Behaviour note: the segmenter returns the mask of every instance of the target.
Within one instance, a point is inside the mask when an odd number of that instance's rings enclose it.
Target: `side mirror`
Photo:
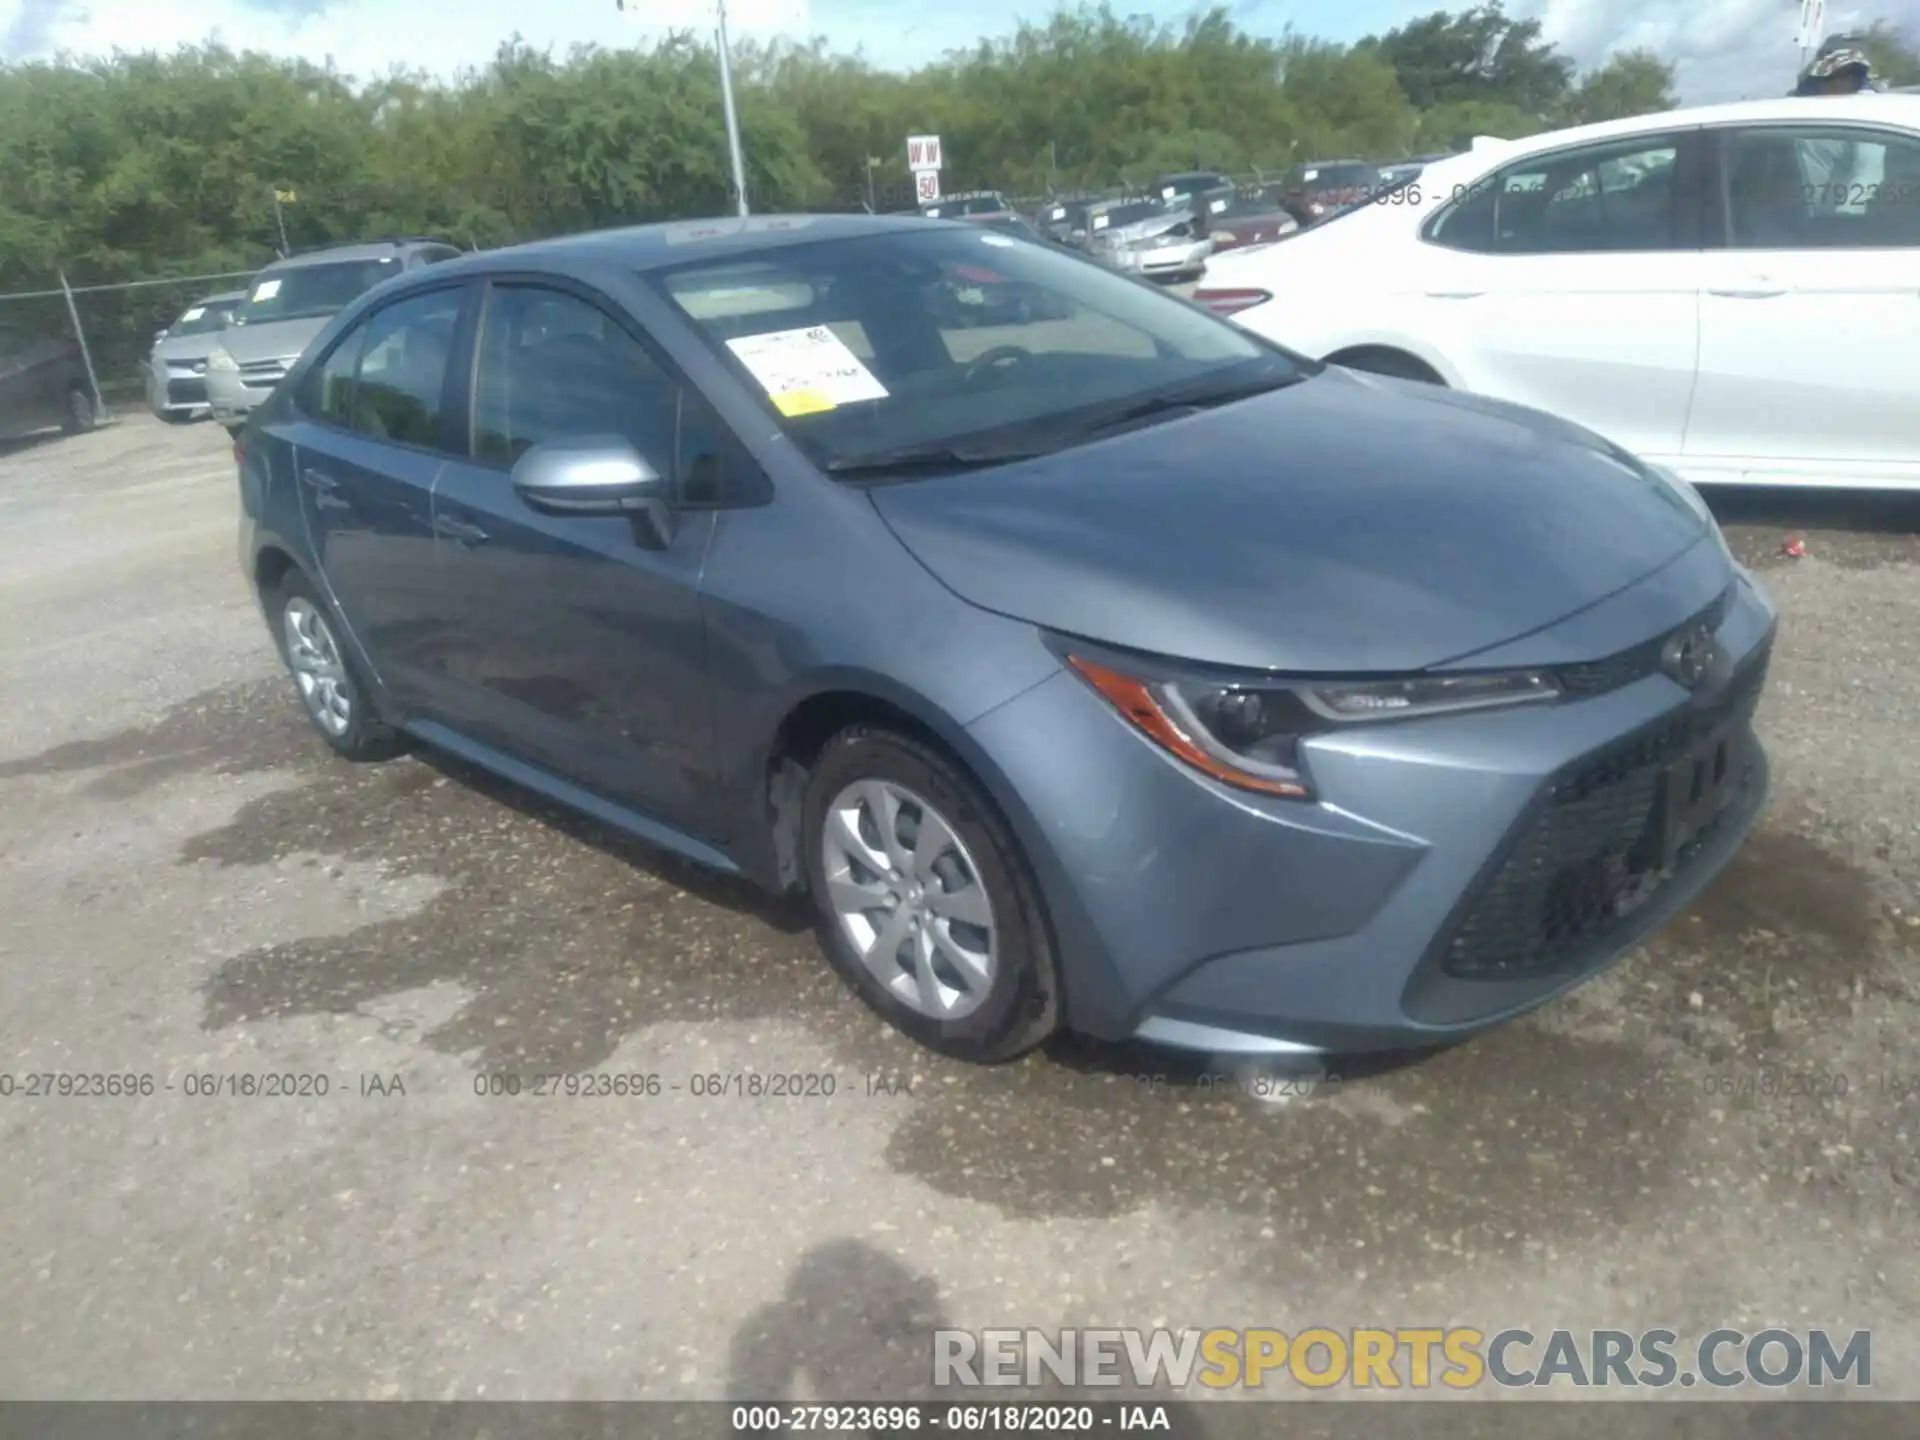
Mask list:
[[[155,331],[153,338],[153,344],[157,346],[166,338],[169,332],[168,328],[161,328]]]
[[[667,481],[627,440],[619,436],[597,435],[538,444],[525,452],[512,468],[511,481],[518,494],[533,508],[554,515],[629,515],[633,520],[637,538],[652,548],[665,548],[675,531]]]

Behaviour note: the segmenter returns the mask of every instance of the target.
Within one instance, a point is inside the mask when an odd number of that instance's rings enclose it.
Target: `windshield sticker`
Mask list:
[[[1215,214],[1220,214],[1225,212],[1229,203],[1225,198],[1214,200],[1210,202],[1210,213]]]
[[[1107,228],[1110,216],[1104,215],[1095,216],[1092,223],[1093,229],[1098,230]]]
[[[252,302],[257,303],[272,299],[278,294],[281,287],[281,281],[277,278],[261,282],[254,291],[251,297]]]
[[[206,312],[205,307],[192,307],[182,315],[180,323],[188,323],[202,318]]]
[[[1320,172],[1316,169],[1307,169],[1304,173],[1302,177],[1303,182],[1312,181],[1318,178]]]
[[[782,415],[792,417],[835,409],[842,405],[885,398],[889,393],[839,337],[825,325],[733,338],[726,344],[763,388]]]

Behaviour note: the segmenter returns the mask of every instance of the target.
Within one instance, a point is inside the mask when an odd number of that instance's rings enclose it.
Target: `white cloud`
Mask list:
[[[710,34],[715,16],[709,0],[647,0],[637,14],[621,13],[613,0],[552,0],[534,7],[508,0],[344,0],[316,9],[324,0],[274,10],[236,0],[0,0],[0,58],[43,58],[61,50],[83,55],[172,49],[214,37],[232,48],[333,63],[339,71],[366,80],[400,64],[447,76],[464,67],[484,65],[517,30],[530,44],[562,54],[575,43],[620,48],[651,40],[677,27]],[[728,0],[728,22],[731,35],[804,35],[809,27],[809,0]]]
[[[1681,99],[1688,104],[1784,95],[1791,89],[1801,59],[1795,44],[1801,6],[1794,0],[1539,0],[1520,0],[1511,11],[1543,20],[1543,36],[1561,47],[1585,70],[1620,50],[1644,46],[1673,61]],[[1870,7],[1829,3],[1827,31],[1833,34],[1884,19],[1910,30],[1920,30],[1920,0],[1885,0]]]

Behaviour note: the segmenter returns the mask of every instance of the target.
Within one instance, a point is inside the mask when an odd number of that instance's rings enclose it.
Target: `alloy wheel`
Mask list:
[[[322,612],[304,596],[291,596],[284,606],[283,623],[289,663],[304,703],[315,722],[330,736],[344,736],[353,719],[352,695],[338,645]]]
[[[972,856],[952,825],[926,799],[891,781],[867,778],[845,787],[826,811],[822,850],[829,905],[860,960],[890,994],[918,1013],[944,1022],[971,1015],[987,998],[996,978],[996,931],[993,907]]]

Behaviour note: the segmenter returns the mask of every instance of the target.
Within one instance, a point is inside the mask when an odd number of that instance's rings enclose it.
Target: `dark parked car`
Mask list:
[[[1768,766],[1750,728],[1775,630],[1775,610],[1688,486],[1570,423],[1490,399],[1322,366],[1081,257],[972,226],[913,218],[778,217],[600,232],[472,256],[389,280],[336,315],[241,434],[240,558],[320,737],[354,760],[425,742],[704,865],[811,898],[825,951],[850,986],[891,1023],[930,1046],[982,1062],[1020,1053],[1063,1024],[1094,1035],[1249,1054],[1398,1047],[1456,1039],[1538,1005],[1594,974],[1672,916],[1727,863],[1765,804]],[[943,321],[945,299],[985,277],[1053,293],[1073,318],[960,329]]]
[[[1249,187],[1237,191],[1212,205],[1208,233],[1213,242],[1214,254],[1254,245],[1272,243],[1302,229],[1298,220],[1275,193],[1278,187]]]
[[[1056,201],[1041,207],[1035,218],[1036,226],[1046,238],[1058,243],[1082,249],[1086,248],[1089,238],[1089,215],[1094,206],[1102,203],[1100,196]]]
[[[1312,162],[1293,167],[1283,183],[1282,201],[1304,227],[1350,204],[1373,197],[1385,188],[1379,168],[1366,162],[1341,160]]]
[[[71,339],[46,337],[12,325],[0,325],[0,438],[12,438],[55,426],[70,434],[92,429],[96,419],[93,394],[79,345]]]
[[[944,197],[939,201],[922,206],[920,212],[923,217],[933,219],[962,219],[975,221],[1015,214],[1012,205],[997,191],[974,191]]]

